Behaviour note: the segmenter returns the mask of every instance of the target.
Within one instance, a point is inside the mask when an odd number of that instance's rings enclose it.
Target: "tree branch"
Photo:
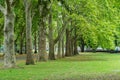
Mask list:
[[[18,3],[21,1],[19,0],[13,0],[11,4],[12,8],[13,7]]]
[[[66,0],[56,0],[60,2],[67,11],[71,13],[72,11],[72,10],[69,6],[65,1]]]
[[[65,31],[67,26],[66,27],[67,23],[71,20],[69,19],[67,19],[69,20],[64,22],[62,27],[61,30],[60,30],[58,35],[56,39],[54,40],[54,44],[55,44],[60,40],[63,35]]]
[[[61,38],[65,31],[66,27],[67,26],[63,26],[59,32],[58,35],[54,41],[54,44],[56,44]]]
[[[27,4],[27,0],[22,1],[24,2],[24,6],[25,8]]]
[[[0,10],[4,15],[5,11],[5,9],[1,4],[0,6]]]
[[[11,11],[11,7],[10,0],[6,0],[7,10],[9,13]]]

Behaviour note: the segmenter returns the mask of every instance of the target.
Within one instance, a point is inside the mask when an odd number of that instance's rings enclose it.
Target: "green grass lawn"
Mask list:
[[[36,63],[36,65],[31,65],[27,66],[23,64],[25,64],[25,61],[20,61],[16,63],[23,68],[15,69],[0,69],[0,80],[120,80],[120,54],[116,54],[100,53],[83,53],[81,54],[76,56],[70,57],[65,58],[54,61],[42,62]],[[2,67],[2,63],[0,66]]]

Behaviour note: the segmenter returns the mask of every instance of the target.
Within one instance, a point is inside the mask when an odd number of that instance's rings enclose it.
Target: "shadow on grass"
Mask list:
[[[53,76],[48,79],[45,80],[120,80],[120,72],[118,73],[109,73],[99,74],[101,75],[97,74],[80,74],[69,76],[69,77],[64,75],[58,76],[54,77],[56,76]],[[69,75],[69,74],[68,73],[68,75]]]
[[[106,59],[101,57],[96,57],[96,54],[95,56],[93,55],[76,55],[78,56],[68,57],[64,58],[59,61],[107,61],[107,57]]]
[[[91,76],[89,76],[85,75],[87,76],[82,76],[82,75],[76,78],[67,78],[62,80],[120,80],[120,75],[118,74],[102,74],[104,75],[95,76],[97,75]]]

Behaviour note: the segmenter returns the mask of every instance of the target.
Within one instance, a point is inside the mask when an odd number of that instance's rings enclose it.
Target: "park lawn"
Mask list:
[[[120,80],[120,55],[119,53],[115,54],[101,53],[82,53],[79,55],[71,57],[67,57],[65,58],[53,61],[43,62],[36,63],[35,65],[31,65],[27,66],[23,64],[25,64],[25,61],[22,60],[17,62],[18,66],[22,67],[21,68],[15,69],[0,69],[0,80]],[[2,67],[2,64],[0,64],[0,67]]]

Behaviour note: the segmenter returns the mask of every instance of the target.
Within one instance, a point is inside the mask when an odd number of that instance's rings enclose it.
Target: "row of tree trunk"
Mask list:
[[[71,56],[77,54],[78,54],[77,49],[76,35],[74,36],[71,35],[73,30],[67,28],[67,21],[70,21],[66,19],[65,18],[65,14],[63,14],[63,23],[62,28],[58,32],[58,36],[54,39],[53,33],[52,20],[52,14],[51,7],[47,7],[51,5],[50,1],[44,0],[40,0],[38,1],[39,9],[39,18],[40,16],[39,22],[38,35],[39,33],[38,40],[38,52],[37,61],[47,61],[48,59],[53,60],[55,60],[57,56],[57,58],[61,58],[67,56]],[[0,9],[2,13],[3,12],[5,18],[4,29],[4,55],[5,53],[4,60],[4,64],[5,68],[11,68],[16,67],[16,63],[14,43],[14,22],[15,18],[14,9],[14,5],[13,7],[14,0],[5,0],[6,4],[5,8],[0,5]],[[32,37],[31,28],[32,30],[32,20],[31,15],[32,3],[31,1],[33,0],[24,0],[25,11],[26,23],[26,33],[22,32],[24,31],[24,29],[22,30],[20,36],[21,34],[21,39],[20,48],[21,48],[20,52],[22,55],[22,48],[24,40],[24,34],[26,34],[25,41],[27,58],[26,56],[26,65],[34,64],[33,54]],[[49,45],[49,58],[46,50],[46,38],[48,35]],[[55,44],[58,43],[58,54],[56,57],[54,50]],[[47,34],[46,29],[46,21],[48,21],[49,25],[48,27],[49,29],[49,34]],[[36,39],[37,39],[35,34],[35,47],[37,44]],[[66,51],[64,51],[65,49],[65,39],[66,41]],[[64,37],[65,31],[66,33],[66,40]]]

